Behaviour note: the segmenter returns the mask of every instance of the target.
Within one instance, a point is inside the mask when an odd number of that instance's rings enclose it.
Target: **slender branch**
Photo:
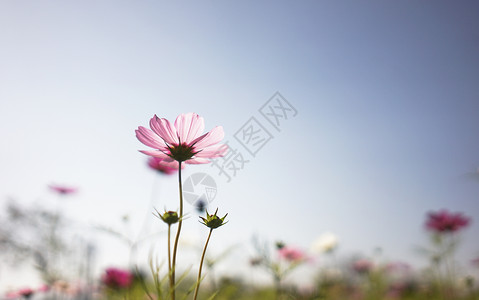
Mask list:
[[[197,298],[198,293],[200,285],[201,279],[201,275],[203,263],[205,256],[208,244],[213,230],[213,228],[211,228],[207,239],[205,245],[202,255],[200,263],[198,276],[197,281],[197,283],[194,296],[194,300],[198,299]]]
[[[182,225],[183,215],[183,202],[182,187],[181,170],[181,166],[182,162],[180,160],[178,170],[179,187],[180,205],[179,221],[178,226],[178,227],[175,239],[173,251],[172,266],[171,274],[173,291],[171,294],[171,300],[175,300],[175,279],[176,261],[176,257],[179,239]]]

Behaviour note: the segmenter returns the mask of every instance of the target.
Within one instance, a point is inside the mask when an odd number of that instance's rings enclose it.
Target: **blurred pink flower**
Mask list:
[[[157,171],[163,174],[169,175],[174,174],[177,170],[178,172],[178,167],[179,163],[176,161],[169,162],[165,162],[162,158],[154,157],[149,157],[148,162],[148,166],[152,169]],[[182,169],[184,166],[183,164]]]
[[[77,188],[70,187],[58,185],[52,185],[54,184],[50,185],[49,184],[49,188],[53,191],[55,192],[63,195],[70,194],[77,192]]]
[[[48,285],[44,284],[45,285],[42,285],[38,288],[37,289],[38,292],[47,292],[51,289],[50,288]]]
[[[472,261],[471,259],[471,264],[474,266],[479,268],[479,257],[478,257],[474,259]]]
[[[22,288],[24,289],[20,289],[18,292],[19,295],[24,297],[25,299],[29,299],[34,293],[34,291],[30,288]]]
[[[392,262],[385,265],[385,271],[389,272],[404,273],[411,271],[411,267],[409,264],[401,262]]]
[[[128,271],[115,268],[109,268],[107,269],[106,269],[105,273],[102,278],[102,282],[107,286],[114,289],[128,288],[131,284],[133,279],[133,275]]]
[[[454,213],[456,214],[451,213],[446,210],[442,210],[436,213],[432,212],[429,213],[425,226],[430,230],[439,233],[451,232],[455,232],[459,230],[464,227],[467,227],[470,222],[470,219],[464,216],[460,213]]]
[[[298,262],[302,261],[306,259],[306,257],[302,250],[289,246],[283,246],[282,248],[278,249],[278,253],[280,257],[288,261],[293,262]]]
[[[358,259],[360,260],[356,260],[352,265],[353,270],[359,273],[365,273],[369,272],[372,268],[373,266],[372,262],[366,259]]]
[[[49,290],[49,288],[47,285],[43,285],[38,288],[39,289],[34,290],[30,288],[23,288],[15,291],[11,291],[5,294],[6,299],[17,299],[21,297],[25,299],[30,299],[36,291],[37,292],[45,292]]]
[[[5,298],[8,299],[14,299],[20,297],[19,293],[17,292],[19,291],[9,291],[5,294]]]
[[[162,158],[164,162],[184,162],[190,164],[200,164],[209,163],[211,158],[222,157],[228,149],[227,145],[218,143],[224,138],[224,132],[222,127],[218,126],[214,128],[208,133],[201,135],[204,129],[204,119],[195,113],[180,114],[176,119],[174,125],[169,121],[163,118],[161,119],[155,115],[150,121],[150,126],[151,130],[141,126],[135,131],[139,141],[156,150],[139,150],[143,153],[155,157]]]

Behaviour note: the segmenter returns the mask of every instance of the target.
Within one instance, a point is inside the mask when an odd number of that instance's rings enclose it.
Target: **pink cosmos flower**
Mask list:
[[[107,286],[114,289],[128,288],[131,284],[133,279],[133,275],[128,271],[115,268],[108,268],[102,278],[102,282]]]
[[[49,184],[49,188],[53,191],[63,195],[70,194],[77,192],[77,188],[70,187],[58,185],[52,185],[54,184],[50,185]]]
[[[218,143],[224,138],[224,132],[221,126],[216,127],[206,134],[202,134],[204,127],[204,119],[195,113],[180,114],[173,124],[164,118],[160,119],[155,115],[150,121],[150,126],[151,130],[141,126],[135,131],[139,141],[156,150],[140,150],[144,154],[160,158],[166,163],[177,161],[192,164],[198,164],[209,163],[211,158],[222,157],[228,149],[227,145]]]
[[[291,262],[298,262],[302,261],[306,258],[304,252],[299,249],[289,246],[285,246],[281,248],[278,251],[279,256],[284,259]]]
[[[443,210],[436,213],[432,212],[428,214],[428,218],[425,225],[430,230],[438,233],[455,232],[466,226],[470,223],[470,219],[464,216],[460,213],[455,214],[451,213],[446,210]]]
[[[149,157],[148,162],[148,166],[152,169],[158,171],[158,172],[163,174],[170,175],[178,171],[178,167],[179,163],[176,161],[170,162],[166,162],[166,164],[162,158],[154,157]],[[182,165],[183,169],[184,165]]]

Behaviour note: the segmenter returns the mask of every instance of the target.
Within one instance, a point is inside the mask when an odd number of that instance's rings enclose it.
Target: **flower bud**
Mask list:
[[[218,228],[219,227],[227,223],[228,222],[224,222],[224,220],[228,214],[227,214],[222,218],[218,217],[217,214],[218,209],[217,209],[214,214],[210,215],[207,210],[206,213],[206,217],[208,218],[199,217],[201,218],[203,222],[200,222],[203,224],[212,229]]]
[[[171,225],[176,223],[179,221],[179,217],[177,212],[173,211],[165,211],[165,212],[162,216],[159,212],[158,214],[159,216],[166,224]]]
[[[285,243],[281,241],[277,241],[275,244],[276,248],[279,250],[285,247]]]

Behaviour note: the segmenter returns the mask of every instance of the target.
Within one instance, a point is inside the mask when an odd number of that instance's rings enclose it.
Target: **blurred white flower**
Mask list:
[[[339,241],[337,236],[332,233],[328,232],[323,234],[316,239],[313,243],[311,248],[312,252],[321,253],[328,253],[333,251],[337,248]]]

